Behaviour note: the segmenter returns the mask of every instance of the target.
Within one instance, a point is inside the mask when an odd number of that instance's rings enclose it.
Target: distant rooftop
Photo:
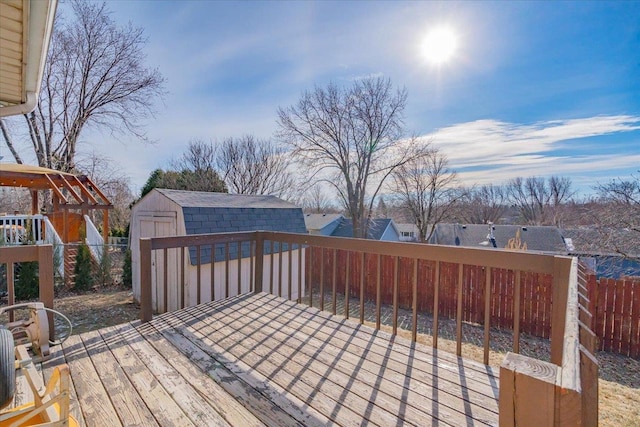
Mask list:
[[[340,214],[305,214],[304,218],[306,227],[309,230],[320,230],[329,224],[343,216]]]

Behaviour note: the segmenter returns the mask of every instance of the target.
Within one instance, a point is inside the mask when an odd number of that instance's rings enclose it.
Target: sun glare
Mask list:
[[[456,35],[450,27],[439,27],[431,30],[426,36],[422,45],[422,51],[425,58],[431,63],[435,65],[440,65],[449,61],[454,54],[457,48],[457,40]]]

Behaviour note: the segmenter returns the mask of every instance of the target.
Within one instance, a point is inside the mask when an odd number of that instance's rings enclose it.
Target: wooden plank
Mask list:
[[[324,264],[325,264],[324,257],[325,248],[320,248],[320,286],[319,293],[320,291],[319,306],[320,310],[324,310],[324,269],[325,271]]]
[[[344,310],[344,315],[345,319],[349,319],[350,315],[349,308],[350,310],[350,301],[351,297],[350,286],[350,276],[351,270],[350,272],[351,262],[351,252],[347,250],[346,255],[346,262],[345,283],[345,287]]]
[[[490,338],[491,316],[490,310],[491,298],[491,292],[492,276],[490,267],[485,267],[485,283],[484,306],[484,334],[483,363],[488,366],[489,362]]]
[[[520,299],[521,297],[520,293],[521,285],[521,272],[517,271],[515,274],[514,287],[514,296],[513,309],[514,313],[513,330],[513,352],[517,354],[520,352],[520,307],[521,303]]]
[[[418,307],[418,266],[419,260],[414,258],[413,263],[413,269],[412,292],[412,341],[415,342],[417,341],[417,331],[418,315],[417,311]]]
[[[631,330],[631,337],[630,356],[634,358],[640,358],[640,282],[634,282],[632,298]]]
[[[386,409],[393,415],[401,406],[405,409],[398,415],[408,423],[422,424],[426,414],[453,425],[466,424],[469,420],[464,413],[465,405],[461,398],[456,402],[461,413],[457,413],[446,407],[448,399],[442,394],[434,393],[432,385],[422,385],[413,380],[409,382],[404,373],[385,370],[384,375],[380,376],[380,366],[365,360],[360,359],[339,348],[325,345],[321,341],[305,339],[303,333],[297,334],[299,328],[289,328],[285,331],[280,325],[272,326],[277,322],[270,322],[262,327],[252,328],[242,321],[242,316],[237,316],[235,322],[222,327],[221,332],[228,335],[239,333],[243,328],[245,335],[240,341],[246,350],[255,351],[263,357],[268,357],[285,370],[290,369],[293,376],[303,371],[305,380],[309,380],[308,372],[312,371],[318,374],[314,381],[310,381],[311,386],[332,382],[339,388],[331,387],[330,397],[342,401],[347,389],[349,394],[359,395],[366,402],[371,396],[375,396],[375,404]],[[425,394],[435,394],[442,403],[435,403],[439,409],[433,415],[432,405],[425,404]],[[478,408],[477,416],[495,417],[495,413],[486,412]],[[221,326],[216,321],[210,325],[217,330]],[[359,411],[367,415],[368,410],[365,406]],[[259,317],[255,317],[253,323],[261,323]],[[286,348],[280,346],[279,342],[286,342]],[[392,424],[396,423],[394,419],[387,419]],[[333,420],[340,424],[341,418]]]
[[[166,360],[157,352],[151,347],[149,343],[142,339],[128,339],[129,337],[121,335],[123,339],[125,339],[131,350],[142,363],[153,375],[158,383],[162,386],[184,413],[189,417],[190,421],[197,425],[218,426],[223,427],[229,425],[215,409],[203,400],[202,396],[180,375],[176,371],[172,364]]]
[[[453,399],[460,412],[456,413],[446,406],[449,399],[441,393],[434,393],[432,384],[416,388],[403,388],[403,384],[411,384],[406,377],[406,373],[386,371],[380,377],[380,366],[369,361],[358,358],[345,351],[344,347],[335,347],[306,339],[303,333],[296,336],[297,328],[284,328],[276,322],[262,323],[260,315],[255,315],[252,321],[247,319],[247,313],[240,314],[236,309],[227,314],[235,317],[235,321],[229,324],[225,316],[223,325],[219,320],[209,317],[206,309],[200,307],[199,314],[194,310],[189,311],[198,321],[198,331],[211,339],[215,339],[212,330],[227,337],[238,334],[243,334],[242,338],[230,337],[230,342],[238,342],[245,350],[237,349],[238,354],[255,353],[264,359],[268,359],[295,377],[304,372],[303,380],[313,387],[330,383],[336,385],[325,387],[330,391],[328,399],[336,399],[340,402],[352,399],[354,395],[363,398],[353,400],[349,407],[354,409],[375,395],[375,405],[385,409],[393,415],[400,408],[399,418],[418,425],[424,422],[426,413],[452,425],[466,424],[470,421],[464,413],[465,404],[460,397]],[[494,418],[496,414],[485,410],[481,407],[474,407],[473,412],[479,419]],[[438,411],[433,411],[432,406],[425,401],[431,393],[435,394],[441,402],[435,402]],[[365,404],[358,412],[367,415],[370,411]],[[386,419],[387,415],[382,413],[387,423],[396,424],[394,418]],[[380,424],[377,418],[373,423]],[[334,420],[340,422],[342,418]]]
[[[614,305],[616,294],[616,282],[612,279],[601,279],[601,285],[604,280],[605,285],[606,295],[605,318],[605,322],[603,334],[604,344],[604,351],[613,351],[614,333]]]
[[[160,355],[171,361],[184,378],[187,378],[190,382],[211,405],[218,405],[222,402],[226,402],[229,406],[220,409],[225,412],[236,412],[233,417],[245,417],[244,424],[236,424],[251,426],[264,424],[272,426],[297,427],[301,425],[274,404],[258,390],[245,383],[216,360],[187,338],[179,333],[165,322],[156,322],[138,330]],[[218,401],[219,388],[233,398],[237,403],[229,403],[227,398]],[[246,409],[247,414],[243,414],[242,409]]]
[[[631,340],[632,304],[632,288],[633,284],[631,280],[625,280],[622,280],[623,284],[621,323],[621,337],[620,354],[627,356],[630,354]]]
[[[332,270],[332,314],[335,315],[337,307],[337,249],[333,249]]]
[[[314,370],[312,361],[295,362],[301,358],[296,354],[283,355],[265,348],[267,344],[262,336],[259,344],[250,335],[240,339],[233,336],[238,332],[234,329],[216,324],[215,328],[207,327],[208,319],[204,322],[198,323],[199,327],[193,330],[194,335],[208,346],[219,345],[228,350],[229,358],[240,359],[253,368],[252,372],[257,372],[269,379],[271,386],[278,386],[298,397],[304,406],[311,407],[337,421],[341,425],[354,427],[359,426],[364,422],[369,425],[386,426],[396,422],[395,418],[388,412],[382,410],[376,405],[369,405],[367,401],[352,392],[344,392],[344,388],[326,379]],[[216,330],[220,330],[222,335],[215,344],[209,337]],[[192,314],[184,311],[176,314],[184,320],[193,319]]]
[[[226,242],[224,247],[225,255],[225,298],[228,298],[230,295],[230,285],[229,280],[230,272],[229,274],[230,250],[230,242]],[[272,278],[273,272],[273,242],[271,242],[271,275],[270,288],[270,292],[273,292],[273,276]]]
[[[136,334],[129,323],[115,327],[104,328],[99,331],[104,341],[117,361],[119,366],[123,371],[159,424],[165,426],[195,426],[173,399],[171,395],[162,387],[153,374],[131,349],[127,343],[130,339],[144,339]]]
[[[263,298],[253,300],[246,304],[253,310],[267,310],[261,315],[272,317],[283,316],[292,317],[290,321],[294,324],[305,321],[319,322],[322,318],[322,329],[326,331],[327,335],[332,335],[334,339],[340,339],[345,342],[349,341],[354,346],[368,352],[372,356],[377,355],[406,364],[410,362],[415,369],[422,363],[426,363],[425,372],[431,373],[435,354],[425,346],[413,344],[410,341],[394,337],[389,333],[373,329],[363,325],[354,325],[347,321],[339,321],[327,313],[321,312],[310,308],[286,304],[275,298],[259,295]],[[443,366],[454,365],[463,365],[466,375],[466,382],[475,383],[479,379],[496,376],[492,368],[471,360],[461,359],[450,353],[440,351],[437,355]],[[478,385],[486,391],[488,395],[492,395],[491,389],[486,389],[486,382],[482,382]],[[451,366],[456,374],[454,380],[460,385],[459,371]],[[368,339],[358,337],[358,331],[365,336],[369,334],[374,335]],[[415,351],[418,347],[422,351]]]
[[[79,403],[86,421],[90,425],[102,425],[117,426],[122,424],[101,381],[94,367],[79,335],[72,335],[62,345],[65,359],[70,368],[72,379]]]
[[[462,313],[464,278],[464,264],[458,264],[457,296],[456,326],[456,354],[461,357],[462,351]]]
[[[435,267],[434,293],[433,316],[433,323],[432,334],[433,338],[432,347],[437,350],[438,341],[439,319],[439,299],[440,277],[440,262],[436,260]]]
[[[110,401],[117,413],[121,423],[126,426],[140,425],[151,426],[158,424],[135,388],[130,382],[103,340],[101,335],[97,330],[81,334],[82,341],[93,366],[108,396]]]
[[[613,333],[612,352],[619,353],[621,352],[623,319],[624,313],[623,314],[624,300],[624,286],[625,288],[624,280],[617,280],[615,284],[615,294],[613,326]]]
[[[598,361],[591,353],[584,348],[580,348],[581,396],[581,407],[582,415],[581,420],[583,426],[590,427],[598,427],[598,421]]]
[[[382,303],[381,286],[381,280],[382,280],[381,276],[382,258],[381,254],[378,254],[376,260],[377,258],[376,265],[376,320],[375,325],[376,323],[376,329],[380,329],[381,321],[381,307]]]
[[[50,355],[49,359],[40,365],[43,375],[44,382],[47,383],[51,377],[55,368],[60,365],[66,363],[62,348],[58,345],[50,348]],[[79,427],[84,427],[87,425],[78,400],[72,380],[69,382],[70,394],[70,402],[69,413],[78,423]]]
[[[163,318],[165,324],[170,326],[172,330],[161,326],[163,335],[184,353],[192,357],[196,349],[205,354],[210,363],[214,362],[224,367],[226,371],[232,374],[233,378],[225,375],[226,380],[220,384],[227,389],[231,385],[237,388],[230,392],[237,400],[242,399],[242,395],[238,395],[233,392],[246,392],[252,390],[259,390],[261,394],[271,401],[271,408],[277,412],[275,423],[265,421],[268,425],[279,426],[293,425],[318,426],[328,425],[329,420],[326,416],[306,404],[288,389],[282,387],[273,381],[273,378],[264,376],[243,361],[238,360],[230,354],[223,348],[212,342],[203,343],[203,339],[184,327],[184,323],[176,316]],[[290,418],[282,417],[282,410],[291,416]],[[175,314],[186,315],[187,311],[182,311]],[[177,340],[177,334],[182,335],[183,339]],[[249,385],[248,389],[240,384],[242,383]],[[252,401],[259,397],[252,396]],[[265,420],[260,414],[260,419]],[[208,371],[210,376],[212,371]]]
[[[399,258],[394,256],[393,271],[393,314],[392,325],[393,335],[397,335],[398,323],[398,283],[399,267],[398,269]]]
[[[365,281],[364,282],[365,274],[365,253],[361,252],[360,275],[360,307],[359,305],[360,313],[360,324],[364,324],[364,314],[365,310],[364,303]]]
[[[197,244],[196,249],[196,257],[197,261],[196,270],[196,289],[197,287],[196,294],[196,304],[200,304],[201,302],[201,246]]]

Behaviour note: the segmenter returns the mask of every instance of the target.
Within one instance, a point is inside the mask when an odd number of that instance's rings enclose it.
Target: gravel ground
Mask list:
[[[640,361],[606,352],[598,352],[597,357],[600,365],[599,396],[599,421],[601,426],[640,426]],[[139,315],[139,306],[134,303],[131,291],[109,289],[86,294],[63,296],[55,299],[55,308],[70,318],[74,325],[74,334],[80,333],[137,319]],[[467,358],[483,362],[483,327],[465,324],[463,328],[464,343],[462,347],[462,355]],[[499,367],[505,355],[512,347],[512,334],[492,329],[491,340],[490,365]],[[550,350],[550,341],[522,334],[521,339],[521,353],[538,359],[549,360]],[[438,347],[445,351],[455,352],[455,321],[440,319]],[[432,320],[430,316],[420,315],[418,322],[418,341],[428,345],[432,345]],[[404,329],[411,329],[411,311],[401,310],[399,314],[399,326]],[[382,328],[390,331],[392,309],[384,306],[381,315]],[[375,322],[375,304],[365,303],[365,321],[370,324]],[[359,301],[352,299],[350,303],[351,316],[356,322],[359,318]],[[339,314],[344,313],[344,300],[338,299],[336,310]],[[325,310],[332,311],[333,306],[329,298],[325,298]],[[399,333],[410,339],[410,332],[404,330]],[[314,307],[320,306],[317,296],[314,301]]]

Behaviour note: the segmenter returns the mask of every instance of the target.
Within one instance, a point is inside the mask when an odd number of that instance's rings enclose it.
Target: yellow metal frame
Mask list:
[[[0,427],[39,426],[46,427],[68,426],[75,427],[80,424],[69,414],[70,396],[70,384],[69,367],[65,364],[56,367],[45,388],[41,377],[31,361],[25,347],[21,345],[16,348],[16,362],[24,374],[33,393],[34,401],[24,405],[0,412]]]

